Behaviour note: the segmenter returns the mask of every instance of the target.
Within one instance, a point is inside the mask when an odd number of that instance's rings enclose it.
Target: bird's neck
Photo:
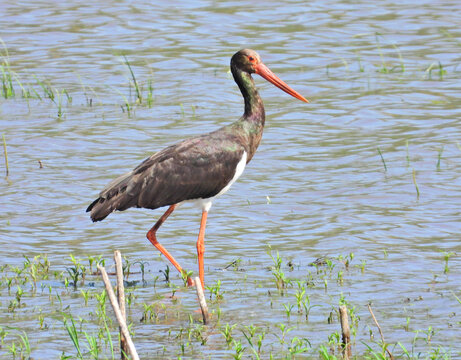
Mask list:
[[[254,83],[253,79],[249,73],[240,70],[235,67],[231,66],[231,70],[235,80],[239,87],[245,102],[245,111],[242,117],[235,123],[231,125],[234,132],[239,134],[238,135],[247,149],[247,163],[251,160],[261,140],[265,121],[265,112],[262,100],[259,95]]]
[[[243,116],[246,120],[255,122],[259,122],[264,127],[265,115],[264,106],[254,83],[252,76],[248,73],[240,70],[235,67],[230,67],[235,81],[238,85],[244,99],[245,107],[245,111]]]

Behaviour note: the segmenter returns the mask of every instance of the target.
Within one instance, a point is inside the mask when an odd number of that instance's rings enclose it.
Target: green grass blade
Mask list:
[[[68,325],[67,320],[65,320],[64,324],[69,335],[77,351],[77,357],[81,359],[83,359],[83,355],[82,355],[79,343],[77,332],[74,321],[72,318],[71,321],[72,325]]]
[[[9,170],[8,157],[7,150],[5,136],[6,135],[2,134],[3,144],[4,153],[5,161],[6,172],[6,176],[7,178],[9,174]]]
[[[385,172],[387,172],[387,168],[386,163],[384,159],[381,151],[379,147],[377,147],[377,150],[381,158],[384,168]]]
[[[124,54],[125,63],[127,66],[130,72],[135,88],[136,92],[137,101],[140,105],[142,102],[142,95],[137,81],[131,66],[127,59],[125,55]]]
[[[412,171],[413,184],[414,183],[417,195],[417,199],[419,199],[420,193],[419,188],[416,181],[416,173],[414,169]]]

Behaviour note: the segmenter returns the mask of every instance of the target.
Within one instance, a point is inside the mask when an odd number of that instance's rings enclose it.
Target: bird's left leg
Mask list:
[[[148,240],[173,264],[180,273],[184,275],[186,273],[179,264],[167,250],[158,242],[156,237],[156,233],[159,228],[165,221],[168,217],[175,209],[179,204],[172,204],[167,210],[160,218],[156,223],[149,231],[147,235]],[[187,282],[188,286],[193,286],[193,281],[191,278],[187,278]]]
[[[202,215],[199,233],[197,243],[197,251],[199,267],[199,274],[203,290],[204,288],[205,290],[204,283],[204,253],[205,249],[204,240],[205,232],[207,217],[208,212],[204,210],[202,213]]]

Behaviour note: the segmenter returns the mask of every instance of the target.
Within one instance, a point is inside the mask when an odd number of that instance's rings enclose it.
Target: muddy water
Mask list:
[[[293,296],[271,299],[267,291],[276,293],[267,250],[269,243],[284,259],[284,271],[290,279],[304,279],[314,269],[307,265],[318,258],[354,254],[353,266],[344,272],[344,282],[335,281],[342,264],[334,259],[335,270],[326,291],[323,277],[309,291],[314,308],[308,324],[295,316],[290,321],[297,336],[309,338],[314,348],[338,328],[326,322],[329,312],[337,306],[341,292],[359,315],[358,338],[366,340],[373,325],[365,304],[373,302],[388,342],[410,345],[417,330],[435,329],[433,341],[459,356],[459,322],[455,316],[461,309],[452,292],[460,296],[461,169],[460,56],[459,5],[454,1],[392,3],[308,2],[264,3],[188,2],[176,7],[168,2],[153,5],[149,2],[65,2],[61,4],[37,1],[0,5],[1,38],[9,50],[9,64],[24,84],[43,94],[37,78],[60,92],[63,116],[58,117],[58,100],[22,100],[19,89],[15,99],[0,99],[0,130],[6,137],[10,176],[0,181],[0,252],[3,264],[22,265],[24,255],[48,254],[51,263],[63,269],[69,265],[69,252],[81,258],[101,254],[109,260],[114,249],[120,249],[127,258],[147,260],[149,286],[140,290],[148,299],[153,279],[166,264],[145,240],[145,233],[162,211],[135,210],[114,214],[102,223],[92,224],[84,210],[108,181],[133,167],[151,153],[188,136],[210,131],[239,118],[243,101],[227,70],[230,56],[241,47],[255,48],[274,72],[312,101],[309,105],[299,102],[257,77],[256,81],[266,105],[267,124],[262,144],[240,180],[211,208],[206,237],[206,276],[209,284],[221,280],[226,299],[220,304],[223,321],[278,329],[275,324],[288,321],[282,304],[296,303]],[[68,335],[59,320],[50,320],[50,329],[40,331],[27,318],[7,313],[8,298],[1,302],[0,326],[20,327],[30,334],[34,358],[58,357],[64,351],[74,351]],[[159,237],[186,269],[195,270],[195,242],[200,212],[185,205],[161,229]],[[180,351],[167,332],[188,324],[188,318],[145,325],[135,321],[136,341],[143,357],[160,357],[164,345],[174,359]],[[153,106],[137,105],[128,113],[124,101],[133,102],[134,92],[122,54],[127,56],[146,95],[149,79],[153,85]],[[216,331],[205,346],[196,345],[191,358],[213,353],[224,358],[230,356]],[[196,306],[192,291],[181,294],[185,314]],[[226,265],[239,258],[241,271],[222,271]],[[37,297],[28,300],[29,311],[45,306]],[[445,255],[449,254],[449,271],[444,273]],[[76,295],[68,304],[82,305]],[[74,316],[84,316],[86,309],[75,311]],[[149,340],[155,333],[155,345]]]

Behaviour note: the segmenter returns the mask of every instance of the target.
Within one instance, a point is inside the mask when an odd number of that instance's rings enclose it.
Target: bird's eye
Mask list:
[[[255,58],[253,56],[249,56],[248,58],[250,62],[253,62],[251,63],[255,62]]]

